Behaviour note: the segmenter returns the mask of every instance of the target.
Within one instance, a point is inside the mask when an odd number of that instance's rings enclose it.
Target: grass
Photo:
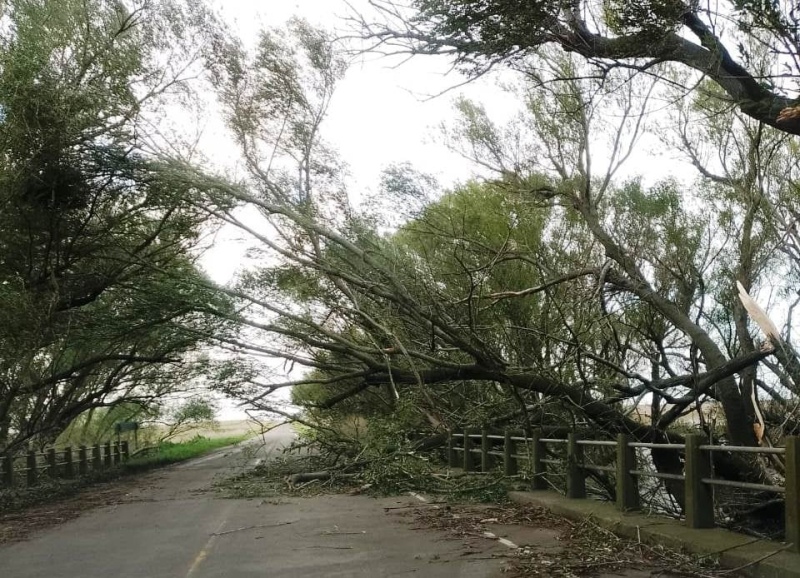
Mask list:
[[[163,442],[156,447],[144,451],[122,464],[122,470],[129,472],[138,472],[199,457],[217,449],[237,444],[249,437],[244,435],[218,438],[207,438],[199,436],[184,442]]]
[[[113,481],[124,476],[145,472],[156,468],[202,456],[218,449],[236,444],[250,437],[245,435],[211,439],[198,436],[185,442],[164,442],[114,467],[91,473],[84,478],[52,480],[43,475],[38,485],[33,487],[0,488],[0,512],[8,513],[20,510],[31,506],[49,503],[74,495],[81,490],[94,484]]]

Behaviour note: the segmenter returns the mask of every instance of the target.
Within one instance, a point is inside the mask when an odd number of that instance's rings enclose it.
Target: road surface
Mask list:
[[[255,460],[267,459],[294,438],[288,426],[269,432],[257,454],[239,449],[229,449],[143,476],[123,503],[90,511],[74,520],[36,534],[29,540],[0,547],[0,577],[5,578],[37,578],[53,576],[62,578],[361,577],[402,576],[490,578],[502,575],[502,561],[491,556],[493,548],[501,552],[504,546],[488,542],[480,552],[465,550],[464,542],[448,539],[445,534],[413,528],[408,517],[401,516],[402,506],[415,498],[377,500],[359,496],[323,496],[311,498],[286,498],[273,503],[258,499],[223,499],[210,489],[215,479],[252,466]]]

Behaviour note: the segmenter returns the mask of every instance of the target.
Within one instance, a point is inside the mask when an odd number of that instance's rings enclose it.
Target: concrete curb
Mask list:
[[[722,566],[729,568],[741,568],[741,573],[758,578],[800,578],[800,555],[780,550],[785,546],[780,543],[758,539],[718,528],[700,530],[688,528],[680,521],[637,513],[624,513],[617,510],[613,504],[591,500],[572,500],[551,491],[509,492],[509,497],[513,502],[547,508],[552,512],[568,519],[577,520],[592,517],[597,524],[623,537],[654,545],[659,544],[677,550],[684,550],[695,554],[717,556]]]

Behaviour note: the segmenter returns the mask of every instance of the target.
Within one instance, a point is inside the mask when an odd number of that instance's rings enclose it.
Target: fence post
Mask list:
[[[481,431],[481,472],[487,472],[491,470],[493,466],[493,456],[489,454],[491,447],[491,441],[489,437],[489,430],[485,426]]]
[[[463,445],[464,449],[463,454],[463,471],[468,472],[473,471],[474,467],[473,458],[471,451],[472,446],[470,436],[469,438],[470,430],[466,427],[463,432]]]
[[[112,464],[111,442],[109,441],[105,443],[103,448],[104,452],[104,466],[109,468]]]
[[[517,450],[516,441],[512,439],[512,433],[509,429],[505,429],[504,436],[504,474],[507,476],[515,476],[518,472],[518,464],[516,456]]]
[[[71,447],[66,447],[64,450],[64,476],[67,478],[74,478],[74,470],[73,453]]]
[[[14,458],[11,453],[7,453],[3,458],[3,468],[2,473],[3,485],[9,488],[13,487],[14,483]]]
[[[53,479],[58,479],[58,472],[57,457],[55,448],[48,448],[46,457],[48,466],[48,475]]]
[[[583,447],[577,444],[578,439],[577,435],[573,432],[568,435],[567,454],[567,497],[574,499],[581,499],[586,497],[585,477],[585,473],[582,466],[583,460]]]
[[[455,439],[452,430],[448,430],[447,445],[447,463],[449,468],[457,467],[458,463],[455,448]]]
[[[697,434],[686,435],[685,456],[685,488],[686,522],[690,528],[714,528],[714,513],[713,494],[710,486],[702,482],[702,478],[711,478],[711,471],[710,458],[701,451],[700,447],[705,440],[704,436]]]
[[[635,476],[629,473],[636,468],[636,455],[635,448],[630,446],[630,436],[623,434],[619,434],[617,438],[617,460],[616,483],[616,504],[618,509],[622,511],[639,510],[639,498],[637,482]]]
[[[113,443],[113,462],[115,465],[120,463],[121,459],[121,446],[119,441]]]
[[[546,473],[546,467],[543,461],[545,454],[545,449],[544,445],[541,441],[541,431],[537,429],[533,431],[531,440],[532,446],[531,462],[532,474],[532,490],[542,490],[547,488],[545,477]]]
[[[800,553],[800,440],[797,436],[788,436],[785,441],[785,541],[792,544],[791,550]]]
[[[81,445],[78,452],[79,460],[79,476],[86,476],[88,472],[88,468],[87,449],[85,445]]]
[[[37,456],[34,451],[30,451],[27,455],[27,483],[28,487],[37,485],[38,475],[38,469]]]
[[[99,471],[102,467],[101,448],[99,444],[95,444],[92,448],[93,468],[95,471]]]
[[[125,440],[121,442],[121,457],[123,461],[127,461],[130,457],[129,446],[129,441]]]

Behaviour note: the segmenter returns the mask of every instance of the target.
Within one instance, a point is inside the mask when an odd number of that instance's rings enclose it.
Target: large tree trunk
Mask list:
[[[674,303],[656,292],[642,274],[633,258],[605,231],[595,210],[585,198],[576,198],[574,205],[583,217],[594,237],[604,248],[607,256],[621,266],[622,272],[608,271],[607,280],[618,287],[632,293],[649,305],[692,340],[702,354],[707,368],[712,370],[723,366],[728,360],[708,333],[690,318]],[[714,396],[722,404],[726,418],[726,432],[731,443],[735,445],[754,446],[757,442],[744,400],[733,376],[720,380],[714,387]]]

